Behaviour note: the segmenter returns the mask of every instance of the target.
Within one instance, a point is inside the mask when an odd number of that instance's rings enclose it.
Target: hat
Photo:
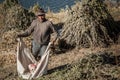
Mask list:
[[[35,16],[36,14],[36,16],[45,15],[46,12],[41,8],[36,12]]]

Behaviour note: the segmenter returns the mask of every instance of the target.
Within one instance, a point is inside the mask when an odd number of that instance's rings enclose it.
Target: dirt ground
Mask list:
[[[55,52],[50,54],[49,64],[48,66],[48,70],[50,70],[63,65],[70,64],[85,56],[86,55],[95,53],[100,52],[109,51],[115,53],[115,55],[120,55],[120,45],[113,45],[107,48],[103,48],[87,49],[78,49],[80,50],[76,49],[70,50],[66,52]],[[16,53],[15,51],[12,51],[8,53],[7,51],[6,54],[1,54],[0,57],[0,66],[1,64],[0,69],[0,80],[22,80],[18,77],[16,67]]]

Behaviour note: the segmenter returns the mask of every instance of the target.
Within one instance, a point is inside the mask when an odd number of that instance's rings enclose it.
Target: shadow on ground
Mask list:
[[[117,26],[118,32],[116,38],[116,43],[120,44],[120,19],[119,21],[115,21],[115,23]]]
[[[100,57],[102,57],[103,61],[103,65],[106,64],[115,65],[119,65],[120,67],[120,55],[118,56],[113,55],[113,53],[109,54],[107,53],[103,53],[105,54],[101,54]]]
[[[64,64],[66,65],[62,65],[54,68],[50,70],[48,70],[48,74],[51,74],[57,71],[61,71],[67,68],[67,70],[69,66],[70,68],[70,65],[68,64]]]

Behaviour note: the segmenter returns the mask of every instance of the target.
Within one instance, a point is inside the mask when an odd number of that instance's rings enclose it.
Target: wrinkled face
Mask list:
[[[45,15],[38,15],[38,19],[41,21],[44,21],[45,19]]]

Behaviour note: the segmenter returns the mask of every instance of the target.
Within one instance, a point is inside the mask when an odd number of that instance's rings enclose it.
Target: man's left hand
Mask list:
[[[54,49],[54,42],[56,41],[51,41],[51,49]]]

